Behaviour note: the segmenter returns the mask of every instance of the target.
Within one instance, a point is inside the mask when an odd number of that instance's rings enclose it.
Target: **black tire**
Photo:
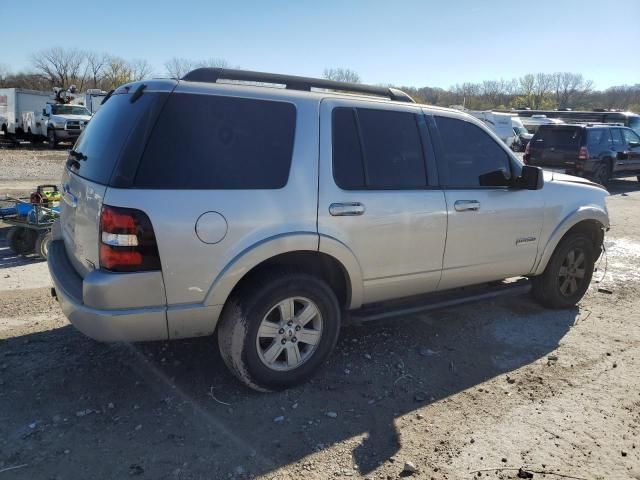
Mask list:
[[[566,236],[561,240],[551,257],[543,274],[532,279],[532,292],[535,299],[545,307],[557,309],[561,309],[574,307],[582,298],[588,289],[592,277],[596,255],[596,249],[588,236],[580,233],[574,233]],[[579,274],[581,269],[583,273],[582,278],[575,278],[576,287],[573,291],[573,283],[570,279],[572,267]],[[576,264],[580,261],[580,253],[584,255],[583,263],[575,268],[570,266],[570,255],[571,251]]]
[[[57,137],[54,129],[48,129],[47,132],[47,140],[51,148],[56,148],[56,147],[58,143]]]
[[[254,278],[227,302],[223,310],[218,329],[218,342],[222,357],[226,365],[239,380],[252,389],[263,392],[280,390],[303,383],[315,374],[325,361],[335,347],[339,334],[341,318],[341,311],[335,294],[325,282],[309,274],[290,272],[273,273]],[[263,321],[273,312],[281,313],[276,309],[279,302],[294,297],[302,297],[311,301],[320,313],[321,334],[317,343],[298,366],[290,370],[282,371],[269,367],[261,357],[271,346],[278,346],[278,342],[286,342],[287,332],[280,336],[272,339],[258,338],[258,330]],[[278,347],[288,362],[289,350],[281,350],[293,345]],[[301,340],[298,344],[299,352],[310,347]],[[265,341],[272,343],[264,346],[264,352],[260,344]],[[291,341],[296,342],[295,335]]]
[[[7,243],[13,252],[20,255],[31,253],[34,251],[37,237],[37,233],[35,230],[23,227],[14,226],[10,228],[7,237]]]
[[[46,260],[48,256],[48,251],[50,244],[52,240],[52,231],[44,231],[39,234],[36,240],[35,247],[35,252],[42,258]]]
[[[603,186],[607,186],[610,178],[611,170],[607,161],[602,161],[596,165],[595,169],[591,176],[591,180]]]

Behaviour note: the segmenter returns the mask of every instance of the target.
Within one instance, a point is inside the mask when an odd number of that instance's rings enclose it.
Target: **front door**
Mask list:
[[[632,129],[621,129],[625,145],[625,154],[627,157],[627,169],[632,173],[640,173],[640,137]]]
[[[434,157],[421,109],[414,105],[393,105],[334,99],[324,99],[321,105],[320,152],[320,173],[318,219],[321,252],[328,237],[337,240],[353,252],[361,268],[365,303],[429,292],[436,289],[440,279],[446,231],[446,208],[443,191],[437,186]]]
[[[445,193],[448,216],[448,228],[440,290],[475,284],[530,273],[536,259],[539,235],[543,224],[544,199],[542,190],[518,190],[504,186],[485,186],[496,182],[488,179],[484,174],[501,171],[505,173],[505,178],[512,177],[517,167],[506,148],[500,141],[472,122],[453,114],[449,116],[434,116],[434,121],[430,123],[437,139],[438,167]]]

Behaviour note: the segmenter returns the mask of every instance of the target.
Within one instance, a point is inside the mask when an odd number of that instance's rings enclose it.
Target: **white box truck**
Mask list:
[[[0,130],[5,137],[17,140],[28,140],[34,142],[47,140],[52,147],[56,146],[58,142],[64,141],[74,142],[91,119],[91,114],[87,108],[81,105],[75,105],[68,103],[60,103],[55,99],[63,97],[45,92],[15,88],[0,89],[0,117],[7,120],[0,125]]]
[[[22,116],[23,112],[42,112],[42,110],[50,99],[50,94],[46,92],[16,88],[2,88],[0,91],[0,130],[4,136],[20,139],[24,137],[26,132],[23,128],[23,121]]]

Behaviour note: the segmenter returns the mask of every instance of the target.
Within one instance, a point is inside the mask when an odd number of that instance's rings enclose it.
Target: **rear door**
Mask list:
[[[461,118],[436,115],[433,127],[438,163],[438,172],[445,190],[448,224],[442,276],[439,289],[443,290],[526,274],[530,272],[536,259],[539,235],[542,227],[545,203],[543,190],[520,190],[502,186],[484,186],[482,176],[491,172],[502,171],[509,179],[518,173],[510,154],[502,143],[476,124]]]
[[[530,159],[529,163],[532,165],[550,169],[563,170],[575,168],[579,153],[583,128],[576,126],[555,126],[549,127],[545,126],[541,126],[532,140],[530,148]]]
[[[321,251],[326,237],[336,239],[352,251],[360,264],[364,285],[364,302],[368,303],[433,291],[437,288],[440,279],[446,231],[446,207],[443,193],[437,185],[434,157],[421,109],[417,106],[330,99],[324,99],[321,104],[320,153],[320,183],[318,213],[318,223]]]

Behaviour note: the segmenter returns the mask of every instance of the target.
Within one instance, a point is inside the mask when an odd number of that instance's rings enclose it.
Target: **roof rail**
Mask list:
[[[197,68],[184,75],[181,80],[196,82],[215,83],[219,80],[231,80],[285,85],[287,89],[306,91],[311,91],[312,88],[327,89],[346,92],[359,93],[381,96],[397,101],[415,103],[413,99],[406,93],[398,89],[387,87],[382,87],[306,77],[250,71],[219,68]]]

